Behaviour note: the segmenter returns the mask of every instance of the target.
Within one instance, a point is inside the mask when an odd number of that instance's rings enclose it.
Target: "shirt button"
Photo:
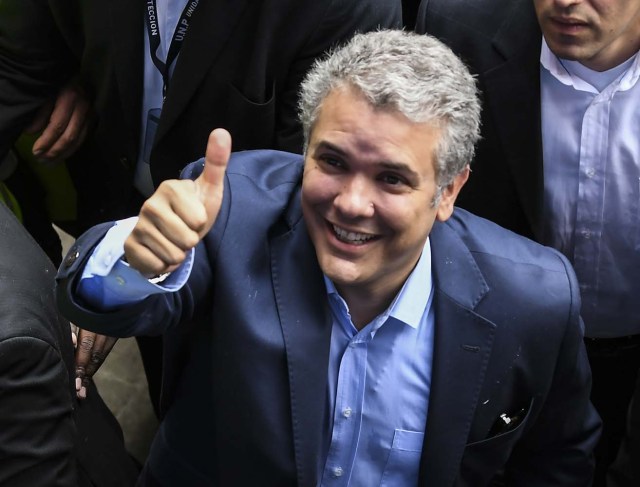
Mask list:
[[[343,474],[344,473],[342,468],[340,467],[335,467],[333,470],[333,475],[336,477],[341,477]]]
[[[586,171],[586,173],[587,177],[592,178],[593,178],[595,174],[595,170],[592,168],[588,168]]]
[[[585,230],[585,231],[582,232],[582,236],[586,239],[590,239],[591,235],[591,232]]]
[[[352,409],[348,407],[344,409],[343,409],[342,413],[345,418],[349,418],[350,417],[352,413]]]

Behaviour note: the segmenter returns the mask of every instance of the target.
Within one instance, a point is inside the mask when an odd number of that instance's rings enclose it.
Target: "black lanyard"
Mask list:
[[[188,0],[187,4],[181,14],[172,38],[165,63],[157,57],[157,51],[160,46],[160,34],[158,22],[156,0],[146,0],[146,22],[150,45],[150,53],[153,63],[161,74],[163,79],[163,100],[165,98],[169,82],[169,71],[170,67],[175,60],[180,50],[190,23],[192,16],[200,0]]]

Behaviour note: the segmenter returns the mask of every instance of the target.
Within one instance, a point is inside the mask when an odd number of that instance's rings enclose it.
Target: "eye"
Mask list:
[[[407,183],[406,179],[396,174],[390,173],[382,174],[379,179],[386,184],[393,186],[406,185]]]
[[[319,157],[321,164],[328,168],[339,169],[346,167],[340,159],[333,155],[323,155]]]

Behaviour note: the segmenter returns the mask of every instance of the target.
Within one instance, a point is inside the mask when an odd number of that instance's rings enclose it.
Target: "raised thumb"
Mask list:
[[[196,180],[198,191],[205,206],[210,198],[220,197],[223,186],[224,175],[231,151],[231,135],[224,129],[218,128],[211,132],[209,136],[206,151],[203,171]]]

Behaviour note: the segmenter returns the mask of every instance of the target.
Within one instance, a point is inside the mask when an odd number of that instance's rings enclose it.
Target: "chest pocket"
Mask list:
[[[389,456],[381,480],[381,486],[392,487],[396,487],[399,485],[417,485],[420,460],[424,439],[424,433],[399,429],[395,429],[393,441]]]

